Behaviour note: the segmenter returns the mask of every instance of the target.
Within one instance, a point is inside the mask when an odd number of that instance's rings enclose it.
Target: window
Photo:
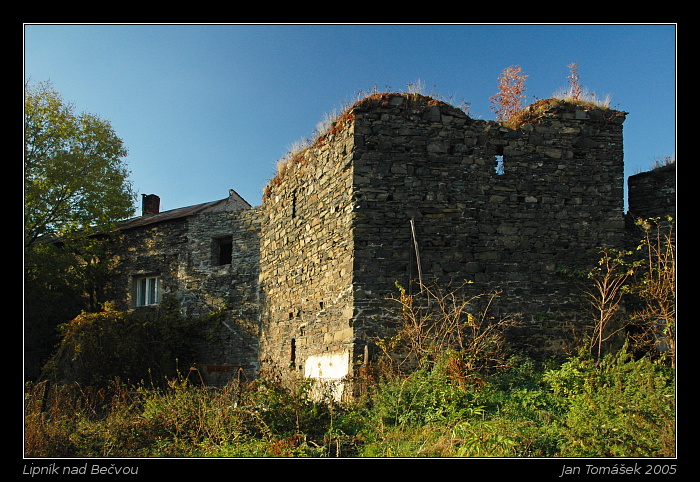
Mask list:
[[[144,306],[156,304],[159,302],[160,279],[155,276],[150,276],[136,279],[136,306]]]
[[[232,238],[228,236],[213,239],[212,248],[212,264],[216,266],[227,265],[232,263]]]
[[[497,146],[493,146],[495,150],[495,160],[496,164],[494,168],[495,174],[498,176],[502,176],[505,172],[504,155],[504,147],[499,145],[495,145]]]
[[[503,155],[497,155],[496,158],[496,162],[495,171],[496,175],[503,175],[505,172],[504,164],[503,159]]]
[[[294,368],[296,363],[296,341],[293,337],[291,340],[290,351],[290,368]]]

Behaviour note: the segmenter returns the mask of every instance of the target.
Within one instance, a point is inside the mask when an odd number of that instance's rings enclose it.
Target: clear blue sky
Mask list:
[[[629,113],[624,125],[626,176],[648,170],[656,157],[675,155],[676,117],[676,26],[656,24],[602,25],[206,25],[60,25],[24,24],[24,76],[33,82],[48,81],[79,112],[88,112],[109,121],[130,152],[126,158],[136,192],[160,195],[162,211],[223,198],[233,189],[254,205],[260,205],[263,188],[275,172],[276,162],[299,140],[309,138],[324,116],[355,100],[359,92],[407,90],[407,83],[423,82],[427,94],[433,93],[455,106],[468,101],[473,118],[494,119],[489,98],[497,92],[498,76],[508,66],[519,65],[527,77],[525,103],[548,97],[567,86],[568,64],[578,62],[581,86],[601,97],[610,96],[612,107]]]

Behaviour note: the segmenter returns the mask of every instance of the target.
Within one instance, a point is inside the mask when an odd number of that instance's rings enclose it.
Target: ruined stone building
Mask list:
[[[368,97],[349,108],[315,143],[286,162],[265,190],[261,206],[252,207],[232,191],[227,199],[161,213],[149,204],[157,203],[157,196],[144,197],[144,215],[122,223],[117,270],[107,294],[123,308],[147,309],[169,294],[177,298],[184,314],[194,316],[221,308],[227,315],[220,330],[225,343],[200,355],[202,366],[241,366],[249,373],[271,366],[318,379],[340,380],[373,356],[372,337],[386,334],[397,308],[386,298],[396,294],[396,283],[406,287],[419,278],[453,284],[468,281],[475,292],[502,291],[492,309],[495,316],[516,312],[524,320],[518,336],[523,346],[546,352],[556,351],[565,329],[550,320],[575,318],[581,314],[581,290],[560,273],[564,270],[588,270],[597,261],[600,247],[622,247],[625,237],[623,139],[624,112],[545,101],[527,108],[518,126],[510,128],[493,121],[477,120],[446,104],[418,95],[383,94]],[[630,202],[642,217],[648,210],[630,193]]]

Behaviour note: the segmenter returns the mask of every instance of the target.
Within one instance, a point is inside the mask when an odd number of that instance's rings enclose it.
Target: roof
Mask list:
[[[125,230],[144,226],[162,222],[186,218],[228,203],[232,203],[231,209],[242,209],[250,207],[250,204],[237,194],[234,190],[230,190],[230,196],[223,199],[165,211],[155,214],[149,214],[140,216],[119,222],[115,225],[117,230]]]
[[[157,223],[167,221],[188,217],[199,213],[208,208],[215,206],[228,200],[228,198],[220,200],[208,202],[186,207],[173,209],[155,214],[145,215],[118,222],[116,228],[122,230],[134,228]]]
[[[173,209],[155,214],[144,215],[117,222],[113,229],[116,231],[126,230],[162,222],[186,218],[208,210],[237,210],[250,208],[252,206],[231,188],[229,197],[222,199],[185,207]],[[43,243],[55,243],[61,241],[62,235],[48,234],[40,237],[37,241]]]

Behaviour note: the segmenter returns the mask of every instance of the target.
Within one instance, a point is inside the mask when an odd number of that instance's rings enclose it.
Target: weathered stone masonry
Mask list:
[[[247,377],[253,377],[258,368],[259,295],[257,282],[259,269],[259,219],[257,211],[233,191],[228,198],[160,213],[152,203],[157,196],[145,196],[144,201],[144,215],[124,222],[119,227],[120,234],[114,247],[115,257],[115,271],[105,297],[115,301],[120,309],[150,310],[153,306],[137,306],[137,281],[146,277],[158,278],[159,300],[164,300],[166,296],[174,296],[179,302],[184,316],[197,317],[222,309],[226,315],[220,325],[212,328],[218,341],[210,341],[202,350],[201,361],[202,375],[207,383],[217,383],[229,379],[238,367],[243,369]],[[209,374],[206,367],[215,367]]]
[[[264,367],[321,379],[340,380],[372,356],[372,337],[385,334],[397,312],[387,297],[396,294],[396,281],[407,288],[418,279],[417,253],[424,282],[438,279],[441,286],[469,281],[475,294],[495,290],[503,292],[493,309],[494,315],[520,314],[524,323],[516,338],[528,348],[546,352],[557,352],[563,328],[540,322],[549,315],[563,315],[571,321],[581,315],[581,291],[558,272],[590,268],[598,258],[598,248],[624,246],[622,126],[626,113],[545,101],[531,106],[521,125],[513,130],[495,122],[472,119],[458,109],[422,96],[387,94],[372,96],[354,105],[315,143],[285,164],[266,189],[261,207],[251,208],[234,193],[228,199],[173,212],[156,224],[156,215],[142,216],[123,227],[129,234],[115,288],[133,285],[133,277],[153,272],[162,275],[162,291],[177,296],[185,313],[194,316],[222,307],[226,313],[220,348],[203,350],[202,363],[245,366],[251,372]],[[229,264],[221,264],[219,256],[231,257]],[[230,248],[219,243],[231,240]]]
[[[644,172],[628,177],[629,207],[629,218],[641,218],[659,217],[667,215],[676,216],[675,202],[676,188],[675,163]]]
[[[291,161],[275,180],[262,205],[261,234],[260,289],[262,295],[263,319],[261,338],[261,359],[264,366],[289,367],[297,373],[318,378],[340,378],[348,373],[356,336],[352,322],[355,316],[353,285],[355,264],[353,163],[355,135],[351,124],[345,124],[297,158]]]
[[[437,278],[442,283],[472,281],[475,291],[503,290],[496,310],[501,313],[522,313],[529,322],[527,341],[541,349],[557,340],[551,332],[540,337],[532,315],[545,312],[576,312],[580,307],[580,293],[565,279],[556,275],[559,269],[586,269],[596,260],[598,246],[620,246],[624,235],[622,125],[625,113],[560,105],[551,108],[514,131],[494,122],[474,120],[455,108],[417,96],[387,95],[357,103],[335,126],[332,133],[319,141],[272,182],[262,205],[261,242],[261,287],[265,308],[261,355],[279,366],[291,364],[308,374],[320,369],[336,374],[363,361],[371,336],[382,333],[392,315],[387,297],[396,293],[395,281],[405,286],[418,277],[411,225],[413,219],[424,280]],[[500,158],[504,167],[502,173],[495,171]]]

